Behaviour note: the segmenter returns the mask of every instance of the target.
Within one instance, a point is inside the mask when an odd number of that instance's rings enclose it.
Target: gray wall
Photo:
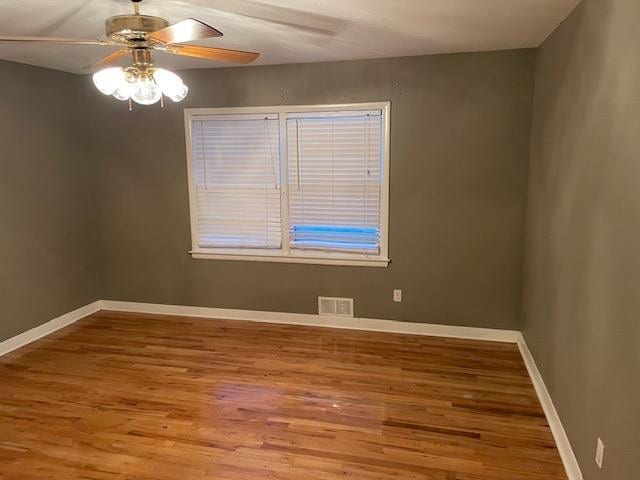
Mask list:
[[[84,128],[76,92],[81,79],[75,76],[50,70],[0,61],[0,342],[98,298],[98,285],[100,274],[96,269],[98,261],[95,214],[89,160],[82,140]]]
[[[318,295],[355,297],[356,316],[500,328],[519,328],[522,254],[534,61],[534,50],[508,51],[346,62],[185,71],[181,73],[192,91],[183,104],[128,110],[125,105],[91,90],[89,102],[98,105],[93,156],[100,163],[101,213],[107,299],[291,312],[316,313]],[[387,268],[345,267],[228,261],[194,260],[188,254],[190,239],[183,114],[183,107],[237,106],[381,101],[392,100],[390,247],[391,265]],[[392,303],[392,288],[403,288],[403,303]]]
[[[640,156],[640,3],[636,0],[585,0],[541,48],[537,62],[530,177],[524,313],[524,332],[570,438],[586,479],[622,480],[640,477],[640,294]],[[593,460],[598,435],[606,442],[604,469],[598,470]]]

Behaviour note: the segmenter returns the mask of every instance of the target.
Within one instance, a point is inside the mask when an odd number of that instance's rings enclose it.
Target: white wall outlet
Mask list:
[[[393,292],[393,301],[396,302],[402,302],[402,290],[396,289],[394,289]]]
[[[602,470],[604,451],[604,445],[601,439],[597,437],[597,443],[595,457],[595,461],[597,465]]]

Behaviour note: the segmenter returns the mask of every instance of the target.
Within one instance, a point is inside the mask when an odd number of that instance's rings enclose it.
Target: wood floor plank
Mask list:
[[[165,480],[173,479],[374,480],[562,480],[566,477],[548,425],[516,345],[502,343],[258,323],[108,312],[103,311],[0,358],[0,479]]]

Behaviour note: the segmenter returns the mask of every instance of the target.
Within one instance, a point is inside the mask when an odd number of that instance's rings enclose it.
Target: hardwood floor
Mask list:
[[[252,480],[257,479],[316,480],[354,479],[361,480],[491,480],[566,479],[548,426],[516,346],[512,344],[232,321],[214,321],[191,318],[100,312],[46,338],[0,358],[0,479]]]

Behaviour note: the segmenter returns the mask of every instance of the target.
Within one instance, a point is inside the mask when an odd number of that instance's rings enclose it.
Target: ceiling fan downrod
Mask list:
[[[134,14],[136,15],[140,15],[139,3],[143,0],[131,0],[134,5]]]

